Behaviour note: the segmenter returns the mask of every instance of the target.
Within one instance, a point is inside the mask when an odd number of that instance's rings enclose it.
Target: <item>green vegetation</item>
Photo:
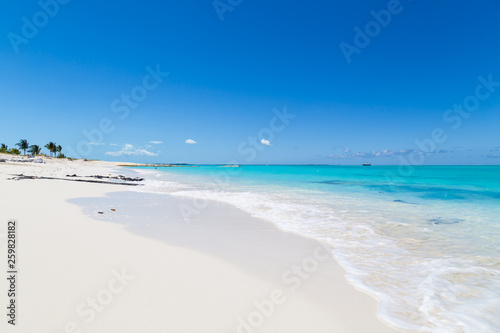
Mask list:
[[[63,158],[65,157],[64,154],[61,153],[62,149],[62,148],[59,144],[56,148],[56,150],[59,154],[58,158]]]
[[[50,153],[50,155],[51,157],[53,153],[54,155],[54,157],[57,150],[57,147],[55,143],[53,142],[49,142],[49,143],[44,146],[44,147],[48,149]]]
[[[9,149],[6,143],[0,143],[0,153],[10,154],[15,155],[20,155],[22,150],[25,156],[27,151],[34,156],[39,155],[47,156],[42,153],[42,147],[38,145],[30,145],[26,139],[21,139],[18,143],[14,144],[20,149],[15,148]],[[58,145],[54,142],[50,142],[43,147],[47,148],[49,151],[49,155],[54,157],[61,158],[69,158],[65,156],[62,152],[63,148],[61,145]]]
[[[42,148],[40,146],[36,145],[31,145],[30,148],[30,153],[34,155],[40,155]]]
[[[19,149],[23,150],[24,154],[25,155],[26,155],[26,151],[29,147],[29,144],[27,140],[26,139],[22,139],[17,143],[16,144],[17,147],[18,145]]]

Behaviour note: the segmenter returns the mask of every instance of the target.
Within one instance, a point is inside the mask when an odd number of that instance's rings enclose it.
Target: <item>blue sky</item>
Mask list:
[[[0,16],[0,141],[12,147],[22,138],[41,146],[52,140],[63,146],[63,152],[70,156],[123,161],[209,163],[358,164],[368,162],[375,164],[500,164],[500,63],[499,2],[492,0],[477,2],[459,1],[452,4],[433,1],[246,1],[123,1],[117,2],[42,0],[4,3]]]

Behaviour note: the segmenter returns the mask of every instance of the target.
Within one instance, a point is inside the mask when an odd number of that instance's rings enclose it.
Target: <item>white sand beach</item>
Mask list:
[[[18,290],[16,326],[8,325],[3,313],[0,332],[104,332],[178,332],[182,333],[211,332],[298,332],[395,332],[376,317],[377,303],[375,299],[357,290],[345,280],[343,269],[317,242],[278,230],[269,223],[253,218],[231,206],[215,203],[205,210],[194,225],[179,223],[176,208],[183,199],[163,197],[170,202],[164,212],[165,235],[149,235],[146,228],[143,234],[132,232],[123,222],[111,223],[91,218],[79,206],[67,200],[78,198],[104,199],[109,193],[130,191],[130,187],[110,184],[79,182],[54,179],[32,179],[10,180],[14,175],[91,180],[90,175],[115,176],[125,173],[112,162],[87,161],[44,158],[45,163],[0,162],[0,192],[1,234],[5,234],[8,219],[16,219],[18,224]],[[6,238],[1,238],[0,257],[2,269],[6,275]],[[102,205],[102,215],[120,214],[118,208]],[[6,280],[1,279],[1,304],[6,304],[5,292],[8,288]],[[76,174],[80,177],[65,177]]]

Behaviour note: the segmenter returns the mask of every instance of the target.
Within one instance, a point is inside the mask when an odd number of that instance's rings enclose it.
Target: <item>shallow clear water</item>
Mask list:
[[[239,168],[229,168],[218,166],[200,166],[173,168],[137,168],[148,172],[146,184],[140,191],[160,192],[193,198],[192,206],[180,208],[187,220],[209,204],[207,199],[227,202],[260,218],[270,221],[280,228],[331,244],[336,259],[347,269],[347,278],[359,288],[377,297],[380,302],[379,317],[402,329],[438,332],[499,332],[500,326],[500,166],[421,166],[408,170],[392,166],[243,166]]]

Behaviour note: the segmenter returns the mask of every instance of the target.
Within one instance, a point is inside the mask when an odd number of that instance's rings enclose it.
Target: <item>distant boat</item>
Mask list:
[[[364,163],[361,165],[366,166],[371,166],[371,164],[369,163]]]

